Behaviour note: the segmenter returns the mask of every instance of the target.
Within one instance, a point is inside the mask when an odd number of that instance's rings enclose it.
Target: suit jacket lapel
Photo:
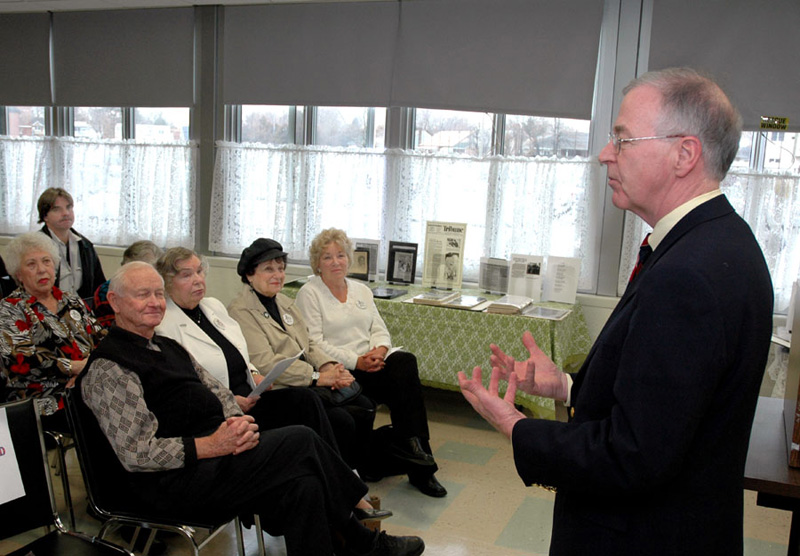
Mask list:
[[[680,238],[700,224],[729,214],[735,210],[724,195],[720,195],[700,205],[690,212],[677,223],[648,258],[642,267],[640,275],[652,267],[663,257]],[[633,298],[642,281],[640,277],[629,284],[620,300],[609,317],[598,338],[602,335],[607,326],[611,326],[618,315]],[[582,367],[586,367],[594,353],[599,342],[595,341]]]

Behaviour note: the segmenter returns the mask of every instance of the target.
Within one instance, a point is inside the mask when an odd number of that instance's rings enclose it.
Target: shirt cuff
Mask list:
[[[568,384],[568,388],[566,398],[564,404],[567,408],[571,406],[571,391],[573,384],[573,380],[570,374],[566,372]]]

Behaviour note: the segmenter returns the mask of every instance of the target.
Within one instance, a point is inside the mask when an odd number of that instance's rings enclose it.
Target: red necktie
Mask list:
[[[650,232],[645,237],[640,247],[639,253],[636,264],[633,269],[629,279],[629,283],[633,281],[634,279],[639,273],[646,260],[653,251],[652,247],[650,247],[649,242]]]

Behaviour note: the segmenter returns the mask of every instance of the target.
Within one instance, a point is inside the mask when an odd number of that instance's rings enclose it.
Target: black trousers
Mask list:
[[[375,404],[371,399],[362,394],[344,406],[334,406],[315,393],[313,389],[306,390],[319,399],[329,420],[343,459],[354,469],[361,469],[368,457],[367,453],[375,416]]]
[[[363,543],[372,537],[370,531],[353,525],[352,508],[367,491],[366,486],[330,447],[312,430],[303,426],[292,426],[261,432],[258,446],[240,454],[201,460],[187,468],[160,473],[133,473],[136,490],[148,504],[158,506],[157,511],[183,515],[189,519],[222,521],[238,515],[259,514],[264,530],[273,535],[284,535],[289,556],[316,556],[333,554],[331,531],[347,532],[351,537],[345,542]]]
[[[334,431],[325,409],[318,396],[308,389],[298,388],[282,388],[264,392],[256,404],[248,413],[254,417],[261,431],[270,430],[291,425],[305,425],[313,430],[329,445],[339,454],[339,448]]]
[[[410,352],[398,351],[389,356],[385,361],[385,367],[377,372],[370,372],[355,370],[351,372],[362,387],[365,394],[379,404],[385,404],[389,408],[394,436],[399,439],[420,438],[422,446],[427,452],[431,453],[429,441],[430,437],[427,416],[416,357]],[[430,475],[438,469],[435,465],[426,467],[409,465],[406,471],[411,475]]]

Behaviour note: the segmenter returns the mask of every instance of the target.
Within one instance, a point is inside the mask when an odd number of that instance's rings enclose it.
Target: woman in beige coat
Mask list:
[[[246,285],[228,308],[229,315],[239,323],[247,344],[250,361],[261,374],[267,374],[278,361],[304,353],[276,380],[275,387],[311,387],[322,399],[343,457],[353,468],[364,469],[366,450],[375,415],[375,404],[366,396],[355,393],[358,387],[349,371],[310,341],[305,323],[293,300],[280,292],[285,282],[286,254],[279,242],[260,237],[244,250],[237,266],[237,272]]]

